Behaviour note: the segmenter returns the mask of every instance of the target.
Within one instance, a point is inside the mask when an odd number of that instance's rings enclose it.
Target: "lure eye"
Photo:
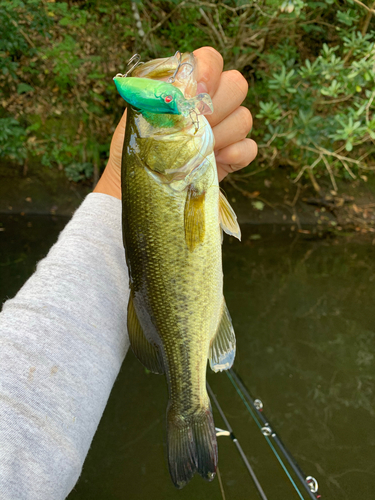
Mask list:
[[[173,99],[174,98],[170,95],[166,96],[164,100],[166,103],[170,103]]]

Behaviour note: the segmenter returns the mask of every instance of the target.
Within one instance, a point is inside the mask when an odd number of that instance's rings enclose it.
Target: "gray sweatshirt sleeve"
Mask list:
[[[128,348],[126,317],[128,297],[128,278],[121,233],[121,201],[107,195],[92,193],[87,197],[63,231],[45,259],[39,262],[36,271],[14,298],[6,302],[0,315],[0,500],[64,500],[74,486],[81,472],[82,466],[120,367]]]

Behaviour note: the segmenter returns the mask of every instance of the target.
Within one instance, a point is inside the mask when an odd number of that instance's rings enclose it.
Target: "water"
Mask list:
[[[321,240],[311,235],[290,233],[288,229],[252,226],[245,228],[242,244],[226,237],[224,249],[225,294],[237,334],[238,350],[235,367],[253,397],[261,398],[268,418],[305,473],[318,479],[322,499],[372,499],[375,486],[375,407],[374,402],[375,306],[375,246],[370,238],[354,236]],[[218,500],[222,498],[218,481],[207,483],[197,476],[184,490],[176,491],[170,481],[165,460],[165,440],[164,419],[167,396],[163,377],[147,373],[130,352],[118,377],[85,464],[82,475],[68,500],[171,499]],[[54,241],[67,220],[36,217],[3,217],[0,222],[0,268],[0,299],[13,296]],[[209,373],[209,381],[269,500],[299,499],[226,375]],[[250,477],[231,440],[226,437],[219,437],[220,468],[226,500],[257,499],[257,494]],[[224,428],[220,416],[215,412],[215,425]]]

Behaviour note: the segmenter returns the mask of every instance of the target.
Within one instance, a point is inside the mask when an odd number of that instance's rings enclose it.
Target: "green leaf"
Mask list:
[[[31,86],[25,83],[19,83],[17,87],[17,93],[20,94],[30,92],[30,91],[34,91],[34,88]]]

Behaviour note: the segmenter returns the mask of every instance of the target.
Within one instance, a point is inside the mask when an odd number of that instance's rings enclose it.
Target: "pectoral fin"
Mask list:
[[[235,356],[236,344],[235,335],[230,315],[226,305],[225,300],[223,300],[222,315],[217,331],[211,342],[209,354],[210,367],[215,372],[229,369],[233,364]]]
[[[203,242],[205,233],[205,194],[204,192],[200,194],[196,191],[192,185],[188,186],[186,201],[185,203],[184,216],[185,239],[188,249],[192,252],[196,247],[196,246]]]
[[[132,295],[130,295],[128,306],[127,325],[131,347],[134,353],[141,363],[149,370],[154,373],[163,374],[164,370],[162,360],[158,348],[147,340],[144,334],[135,311],[133,301]]]
[[[235,237],[241,241],[241,231],[239,225],[237,221],[237,216],[222,192],[220,190],[219,199],[219,208],[220,224],[224,232]]]

